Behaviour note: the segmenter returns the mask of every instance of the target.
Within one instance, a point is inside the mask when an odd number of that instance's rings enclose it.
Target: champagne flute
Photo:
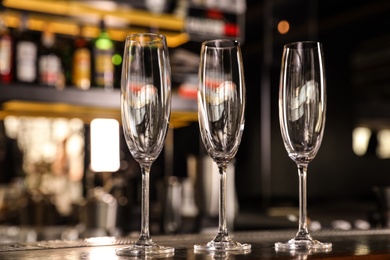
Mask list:
[[[296,236],[292,239],[285,243],[275,243],[276,250],[327,250],[331,249],[332,243],[322,243],[313,239],[309,233],[307,225],[307,198],[306,187],[307,169],[308,165],[316,155],[320,147],[322,141],[325,124],[326,112],[326,85],[323,55],[322,44],[318,42],[306,41],[291,43],[284,46],[281,67],[279,98],[279,118],[282,138],[286,149],[290,158],[297,164],[299,180],[299,228]]]
[[[228,233],[226,221],[226,170],[229,163],[234,157],[239,147],[244,127],[245,97],[246,92],[244,79],[244,75],[240,44],[237,41],[224,39],[207,41],[202,43],[200,58],[199,74],[198,107],[199,124],[202,140],[209,155],[218,166],[220,177],[219,198],[219,223],[218,232],[215,238],[206,244],[193,246],[196,251],[243,251],[251,249],[251,245],[238,243],[231,238]]]
[[[141,229],[140,235],[137,242],[127,247],[115,250],[118,255],[125,255],[136,256],[141,255],[172,254],[175,248],[159,246],[152,241],[149,230],[149,178],[151,165],[159,155],[164,145],[168,129],[171,109],[171,75],[167,44],[165,36],[157,34],[146,33],[127,35],[124,50],[121,84],[121,112],[124,135],[129,149],[135,160],[140,164],[142,175]]]

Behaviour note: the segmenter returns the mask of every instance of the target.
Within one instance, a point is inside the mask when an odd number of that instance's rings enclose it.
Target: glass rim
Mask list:
[[[165,41],[166,41],[166,36],[162,34],[156,33],[133,33],[135,34],[130,34],[126,36],[126,41],[137,41],[133,39],[140,39],[144,37],[150,37],[151,40],[146,41],[142,41],[138,40],[138,42],[144,42],[142,43],[150,42]]]
[[[232,48],[238,47],[240,46],[240,42],[238,40],[232,39],[215,39],[211,40],[203,41],[202,46],[209,48],[219,48],[217,49]]]
[[[307,40],[309,41],[299,41],[288,43],[284,45],[284,48],[295,49],[305,49],[316,48],[320,48],[322,47],[322,43],[318,41],[313,41]]]

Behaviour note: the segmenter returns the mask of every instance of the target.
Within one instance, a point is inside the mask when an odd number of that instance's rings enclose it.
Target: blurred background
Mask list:
[[[312,40],[323,42],[328,94],[328,105],[325,134],[319,153],[308,168],[308,206],[311,229],[364,229],[388,227],[390,156],[390,40],[389,25],[390,2],[383,0],[366,0],[348,2],[316,0],[218,0],[109,0],[105,1],[79,0],[1,0],[0,20],[0,242],[31,241],[46,239],[76,239],[82,237],[131,234],[140,230],[140,169],[128,150],[122,134],[119,103],[121,63],[124,39],[128,34],[138,32],[158,32],[167,36],[171,59],[173,92],[171,125],[164,150],[151,168],[151,234],[196,233],[217,229],[218,216],[218,173],[205,151],[199,136],[196,95],[200,47],[202,41],[217,38],[238,39],[242,45],[247,91],[247,108],[245,130],[240,148],[228,171],[228,224],[232,230],[252,230],[296,228],[298,200],[298,179],[296,167],[285,151],[280,135],[278,115],[278,99],[280,64],[284,44],[295,41]]]

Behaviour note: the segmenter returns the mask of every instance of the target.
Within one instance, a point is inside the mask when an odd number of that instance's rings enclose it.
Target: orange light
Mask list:
[[[286,34],[289,30],[290,26],[288,21],[284,20],[280,20],[282,21],[279,21],[277,28],[279,33],[282,34]]]

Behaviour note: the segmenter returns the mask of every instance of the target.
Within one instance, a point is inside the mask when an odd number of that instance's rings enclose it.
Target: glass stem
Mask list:
[[[221,237],[227,237],[228,235],[226,219],[226,170],[227,166],[225,165],[219,165],[218,168],[219,168],[220,180],[220,188],[219,195],[220,199],[219,204],[219,219],[218,236]]]
[[[151,241],[149,227],[149,185],[150,171],[151,165],[141,165],[142,181],[142,187],[141,208],[141,230],[139,238],[136,244],[141,245],[151,244]]]
[[[298,229],[297,237],[308,238],[309,234],[307,226],[307,164],[298,164],[299,187],[299,231]]]

